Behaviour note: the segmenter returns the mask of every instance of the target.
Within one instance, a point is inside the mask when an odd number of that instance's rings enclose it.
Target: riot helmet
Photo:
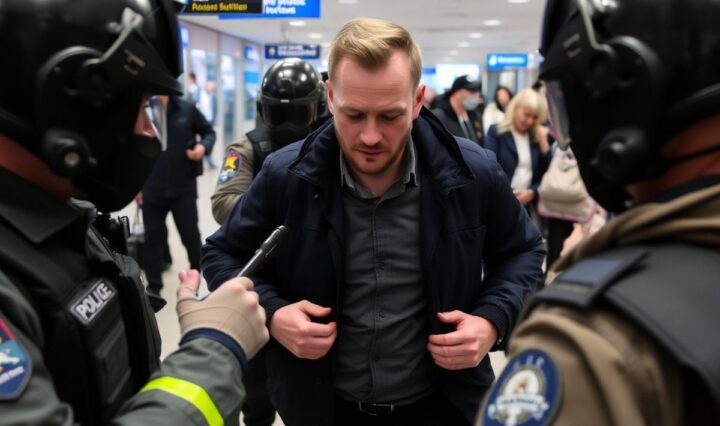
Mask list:
[[[272,65],[264,75],[258,100],[258,113],[270,130],[274,143],[279,146],[304,138],[312,128],[318,117],[320,103],[323,96],[323,84],[320,75],[309,63],[297,58],[285,58]]]
[[[182,72],[179,50],[179,33],[175,5],[168,0],[2,0],[0,7],[0,76],[0,132],[25,147],[45,162],[54,173],[69,178],[100,210],[111,211],[124,207],[140,189],[161,149],[158,138],[134,134],[134,128],[143,102],[151,95],[179,95],[183,92],[177,78]]]
[[[690,125],[720,111],[720,32],[716,29],[720,18],[720,2],[708,0],[548,0],[545,12],[540,51],[544,59],[540,66],[540,78],[546,82],[551,121],[561,147],[570,143],[579,163],[581,174],[590,194],[608,209],[616,212],[625,208],[629,199],[624,189],[627,184],[658,175],[670,165],[689,158],[662,158],[658,152],[662,143]]]

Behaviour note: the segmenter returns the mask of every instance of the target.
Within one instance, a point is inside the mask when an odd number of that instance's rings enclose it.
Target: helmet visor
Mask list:
[[[269,127],[277,127],[281,125],[304,129],[312,126],[317,116],[317,102],[301,104],[291,103],[285,104],[278,102],[267,102],[263,101],[261,104],[261,114],[264,121]]]

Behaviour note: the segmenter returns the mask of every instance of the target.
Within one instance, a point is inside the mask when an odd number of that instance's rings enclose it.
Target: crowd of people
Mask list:
[[[301,59],[281,59],[265,73],[258,98],[258,126],[227,147],[211,207],[220,228],[202,244],[197,227],[196,178],[215,141],[213,126],[192,98],[198,83],[182,89],[176,6],[168,0],[76,0],[76,9],[52,0],[0,1],[0,54],[16,59],[0,67],[0,424],[238,424],[271,425],[277,412],[286,425],[369,425],[668,424],[718,424],[720,400],[720,343],[710,337],[717,321],[720,172],[720,36],[715,29],[720,3],[707,0],[658,0],[603,2],[549,0],[545,8],[539,83],[514,94],[500,86],[483,111],[482,85],[471,75],[458,76],[447,92],[431,99],[421,82],[422,54],[409,31],[395,22],[369,17],[347,21],[332,43],[326,77]],[[165,216],[172,211],[192,268],[180,272],[176,308],[182,336],[178,349],[160,362],[158,329],[153,313],[163,307],[161,271],[168,259]],[[142,204],[146,230],[142,275],[137,263],[127,255],[127,224],[108,215],[134,200]],[[284,236],[259,269],[247,272],[269,244],[265,238],[279,228]],[[509,363],[496,379],[487,354],[504,350]],[[198,300],[201,270],[211,294]],[[681,9],[684,13],[668,13],[656,3]]]

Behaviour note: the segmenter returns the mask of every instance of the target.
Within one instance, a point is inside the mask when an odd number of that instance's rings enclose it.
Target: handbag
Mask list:
[[[581,223],[587,222],[592,218],[596,208],[596,203],[588,193],[581,177],[576,159],[569,149],[565,151],[555,148],[551,162],[538,187],[538,212],[542,217],[552,218]]]
[[[145,239],[144,228],[144,224],[142,220],[142,207],[137,204],[133,222],[131,226],[130,235],[127,242],[128,254],[131,257],[136,261],[141,268],[143,267],[142,256],[142,251]]]

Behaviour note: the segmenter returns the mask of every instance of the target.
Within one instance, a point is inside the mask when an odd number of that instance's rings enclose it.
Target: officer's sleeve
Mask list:
[[[222,344],[205,338],[199,338],[184,344],[175,352],[166,358],[158,370],[140,392],[125,403],[121,410],[121,414],[113,421],[112,425],[182,425],[186,424],[215,426],[220,425],[238,425],[241,405],[245,397],[240,364],[231,351]]]
[[[512,417],[518,419],[532,415],[538,424],[599,426],[612,425],[681,425],[685,388],[680,368],[668,357],[642,332],[623,319],[608,311],[584,312],[558,307],[535,309],[511,337],[508,363],[501,375],[487,394],[477,419],[476,425],[502,425]]]
[[[232,209],[240,198],[247,190],[253,178],[254,173],[253,166],[253,152],[251,143],[244,137],[238,141],[228,146],[218,178],[215,190],[211,198],[212,212],[215,219],[218,224],[222,225],[229,215]]]
[[[0,363],[0,425],[7,426],[44,425],[48,424],[59,425],[75,425],[72,408],[58,398],[54,388],[52,379],[42,357],[42,352],[34,342],[2,312],[0,312],[0,351],[4,356]],[[30,316],[26,316],[25,320],[34,320]]]

